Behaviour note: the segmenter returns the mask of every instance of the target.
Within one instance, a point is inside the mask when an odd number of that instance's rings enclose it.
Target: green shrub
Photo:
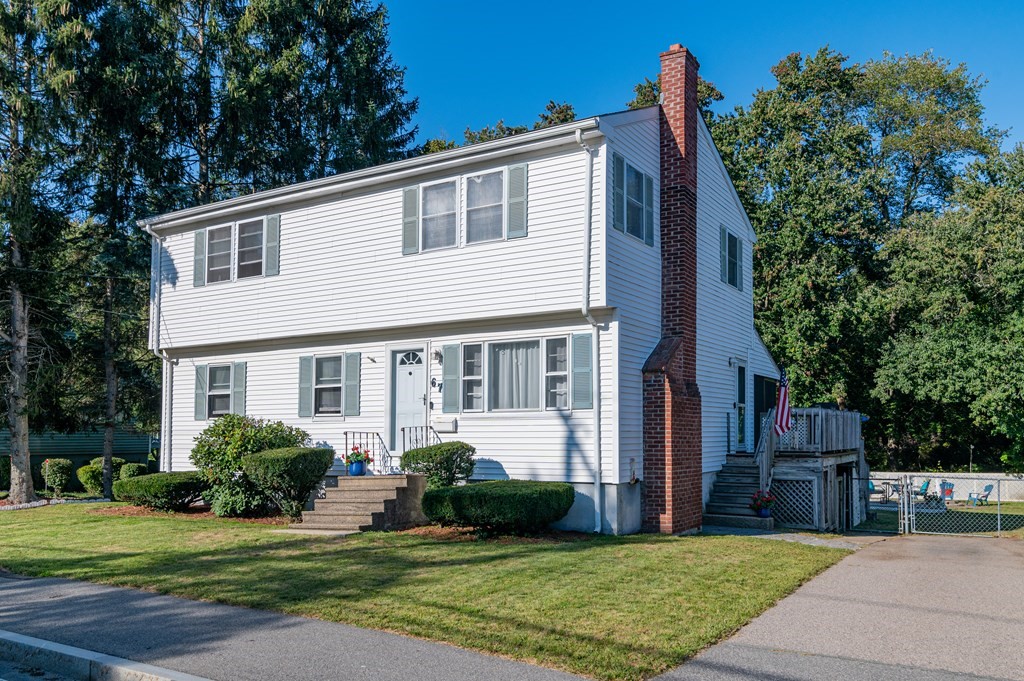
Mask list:
[[[151,474],[121,479],[115,482],[113,488],[116,499],[160,510],[175,511],[183,511],[203,497],[204,492],[209,488],[203,475],[195,471],[183,471]]]
[[[472,473],[475,465],[474,456],[476,449],[465,442],[452,441],[406,451],[401,458],[401,467],[405,472],[422,474],[426,476],[428,489],[453,486],[461,481],[466,481]]]
[[[112,472],[112,479],[115,480],[119,479],[121,469],[126,463],[125,459],[116,456],[111,458]],[[103,464],[103,457],[101,456],[95,458],[90,461],[90,465],[98,467],[102,470]]]
[[[148,474],[149,470],[147,464],[133,463],[126,463],[121,467],[118,479],[121,480],[137,477]]]
[[[309,496],[321,481],[334,460],[334,450],[326,448],[306,448],[294,447],[264,451],[249,455],[242,460],[242,468],[245,474],[291,518],[298,519]]]
[[[90,464],[78,469],[77,476],[87,493],[98,496],[102,494],[102,467]]]
[[[4,491],[9,490],[10,486],[11,467],[10,456],[0,456],[0,491]]]
[[[218,418],[196,438],[190,459],[210,485],[210,499],[213,512],[219,516],[231,517],[265,515],[274,508],[274,501],[256,486],[242,469],[242,462],[247,456],[268,450],[309,445],[309,435],[304,430],[289,426],[279,421],[274,422],[247,416],[230,414]]]
[[[486,533],[504,533],[523,534],[537,532],[565,516],[573,504],[575,497],[574,488],[569,483],[514,480],[504,480],[427,490],[422,501],[423,511],[429,519],[438,524],[474,527]]]
[[[74,470],[72,461],[61,458],[45,459],[42,465],[42,472],[46,486],[54,491],[56,496],[60,496],[68,487],[72,480],[72,475]]]

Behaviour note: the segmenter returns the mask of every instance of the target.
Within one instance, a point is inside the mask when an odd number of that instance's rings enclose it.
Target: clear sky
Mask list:
[[[461,143],[465,127],[479,128],[504,118],[507,124],[531,124],[550,99],[572,102],[579,117],[620,110],[632,97],[632,85],[658,72],[658,54],[674,42],[689,47],[701,64],[701,76],[715,83],[727,98],[717,106],[725,109],[748,104],[757,88],[773,85],[769,68],[790,52],[811,52],[827,44],[858,62],[880,57],[885,52],[917,54],[929,49],[955,63],[965,62],[971,72],[989,81],[982,95],[988,123],[1011,131],[1003,148],[1024,141],[1024,2],[960,0],[828,2],[728,2],[680,0],[659,2],[582,0],[490,2],[484,0],[437,2],[426,0],[384,0],[390,11],[392,52],[399,64],[407,68],[406,87],[419,100],[419,141],[442,135]]]

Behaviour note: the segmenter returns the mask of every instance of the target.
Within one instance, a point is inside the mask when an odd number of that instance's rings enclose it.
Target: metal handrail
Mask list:
[[[356,445],[368,451],[373,461],[369,467],[372,472],[383,475],[397,473],[398,469],[392,463],[392,458],[384,440],[379,433],[371,431],[344,431],[346,455]]]
[[[402,451],[408,451],[408,450],[442,443],[443,441],[433,426],[425,425],[427,426],[418,426],[404,427],[400,428],[402,440]]]
[[[759,468],[760,489],[767,491],[771,488],[773,473],[775,443],[774,423],[775,407],[772,407],[762,421],[761,428],[761,434],[754,452],[754,460]]]

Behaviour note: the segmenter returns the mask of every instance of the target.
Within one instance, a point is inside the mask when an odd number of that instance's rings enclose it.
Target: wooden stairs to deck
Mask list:
[[[303,512],[302,523],[292,524],[290,528],[354,532],[363,531],[378,531],[403,529],[427,523],[421,504],[426,485],[425,476],[412,474],[399,475],[329,476],[324,479],[324,489],[312,502],[312,509]]]
[[[758,491],[760,484],[759,468],[752,454],[729,454],[726,463],[717,475],[704,511],[703,524],[711,526],[744,527],[771,530],[774,526],[773,518],[760,518],[749,506],[752,495]]]

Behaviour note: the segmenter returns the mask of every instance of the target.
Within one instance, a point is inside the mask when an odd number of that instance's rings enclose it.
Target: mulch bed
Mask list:
[[[213,520],[220,519],[210,511],[210,506],[195,506],[183,512],[167,512],[140,506],[130,506],[107,507],[87,510],[87,513],[106,516],[139,517],[168,517]],[[261,518],[232,518],[227,520],[256,524],[269,525],[287,525],[291,521],[287,518],[280,516]]]
[[[474,528],[460,527],[445,527],[429,525],[402,531],[398,533],[417,536],[445,542],[461,542],[484,541],[502,544],[531,544],[564,543],[575,542],[590,539],[593,535],[580,532],[549,530],[536,535],[526,536],[505,535],[496,537],[479,538]]]

